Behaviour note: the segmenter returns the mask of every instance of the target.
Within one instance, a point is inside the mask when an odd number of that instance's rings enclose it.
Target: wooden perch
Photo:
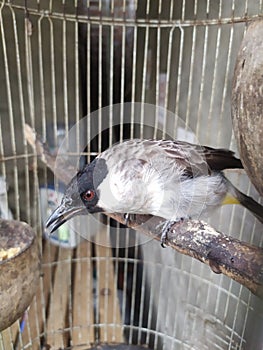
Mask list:
[[[251,292],[263,299],[263,249],[238,240],[217,231],[205,222],[197,220],[185,220],[174,224],[169,233],[167,241],[167,245],[181,253],[192,257],[210,266],[213,272],[218,273],[222,273],[248,288]],[[26,136],[29,143],[43,162],[55,173],[59,180],[66,183],[69,181],[67,171],[66,173],[67,165],[66,163],[61,172],[55,169],[55,157],[50,154],[47,147],[44,146],[41,140],[30,126],[25,125]],[[156,240],[160,240],[161,236],[161,228],[160,224],[164,219],[157,217],[152,217],[148,215],[136,215],[134,219],[129,220],[128,226],[136,230],[140,231]],[[125,220],[123,215],[115,213],[105,214],[123,224],[125,224]]]
[[[210,266],[213,272],[218,273],[222,273],[245,286],[256,295],[263,298],[263,249],[243,242],[217,231],[205,222],[198,220],[187,220],[173,224],[168,236],[167,245],[179,252],[197,259]],[[136,221],[129,221],[129,226],[146,234],[155,239],[160,240],[160,223],[163,219],[155,217],[150,219],[144,215],[136,215]],[[124,224],[125,222],[124,218],[117,214],[107,214],[111,217]]]

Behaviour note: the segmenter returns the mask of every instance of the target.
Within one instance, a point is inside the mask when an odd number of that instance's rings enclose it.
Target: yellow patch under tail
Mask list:
[[[240,203],[237,198],[234,197],[230,194],[228,192],[222,202],[222,205],[229,204],[240,204]]]

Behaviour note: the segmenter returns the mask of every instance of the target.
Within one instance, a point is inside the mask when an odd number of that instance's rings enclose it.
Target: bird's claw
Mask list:
[[[125,213],[124,215],[125,225],[127,226],[129,222],[129,213]]]
[[[176,221],[166,221],[163,226],[162,228],[161,241],[161,246],[162,248],[166,248],[167,246],[166,244],[168,236],[168,232],[169,232],[172,226],[175,222]]]
[[[130,221],[135,220],[136,214],[125,213],[124,215],[125,225],[128,226],[130,222]]]
[[[177,220],[169,220],[165,222],[162,228],[161,241],[161,246],[162,248],[166,248],[167,246],[167,242],[168,234],[172,226],[177,223],[184,221],[184,218],[181,218]]]
[[[161,246],[162,248],[166,248],[167,246],[165,242],[161,242]]]

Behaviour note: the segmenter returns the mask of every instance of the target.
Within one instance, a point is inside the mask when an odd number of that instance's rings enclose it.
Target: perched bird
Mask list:
[[[51,233],[66,221],[76,215],[100,212],[131,214],[150,214],[166,219],[162,234],[162,241],[165,242],[168,228],[170,223],[187,218],[198,218],[202,213],[207,213],[224,204],[241,204],[254,214],[257,219],[263,223],[263,207],[255,201],[235,188],[225,176],[222,171],[229,168],[243,168],[241,161],[235,157],[233,152],[225,149],[214,149],[209,147],[191,144],[183,141],[146,140],[134,139],[115,145],[103,152],[76,174],[67,187],[61,203],[49,218],[46,225],[51,228]]]

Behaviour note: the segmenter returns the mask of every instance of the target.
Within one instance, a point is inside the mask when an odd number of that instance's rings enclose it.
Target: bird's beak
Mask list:
[[[71,218],[77,215],[83,214],[87,214],[87,212],[86,208],[82,206],[76,207],[71,207],[65,203],[62,202],[60,206],[51,214],[46,223],[46,228],[50,227],[50,234],[60,227],[63,224]]]

